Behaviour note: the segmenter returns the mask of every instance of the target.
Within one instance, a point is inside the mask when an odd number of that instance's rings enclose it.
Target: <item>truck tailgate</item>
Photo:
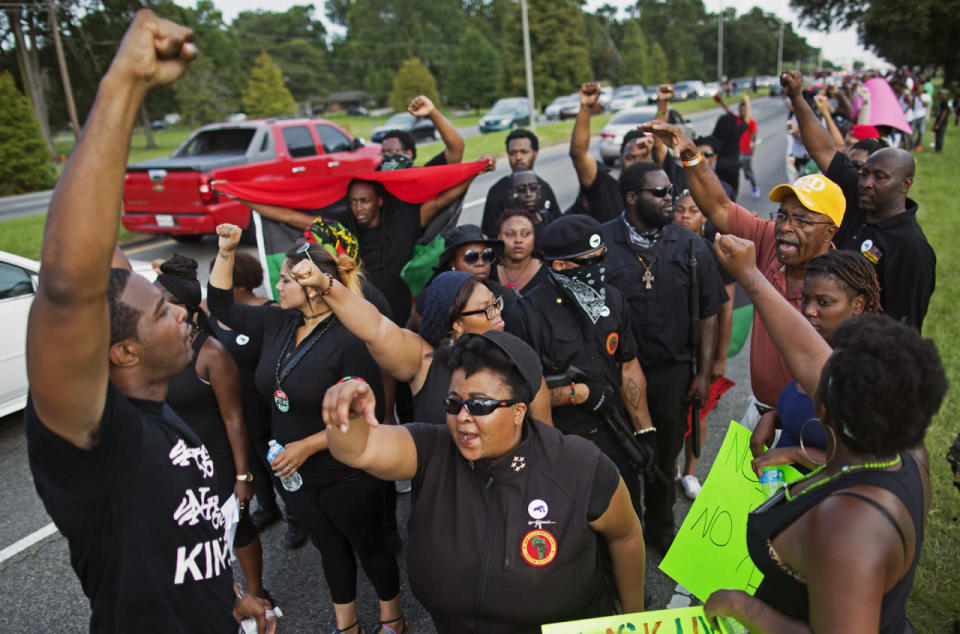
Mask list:
[[[199,191],[199,174],[193,170],[175,171],[160,169],[149,170],[128,170],[125,176],[124,205],[126,213],[150,212],[173,213],[204,213]]]

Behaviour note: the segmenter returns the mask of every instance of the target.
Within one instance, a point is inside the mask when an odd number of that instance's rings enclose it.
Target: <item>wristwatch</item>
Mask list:
[[[249,482],[253,482],[254,478],[253,474],[249,472],[244,474],[240,474],[236,475],[236,480],[239,481]]]

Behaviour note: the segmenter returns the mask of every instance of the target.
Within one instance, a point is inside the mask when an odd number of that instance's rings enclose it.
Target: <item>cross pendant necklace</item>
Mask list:
[[[638,259],[645,269],[640,281],[644,282],[644,286],[645,290],[652,290],[652,283],[656,280],[650,269],[652,265],[647,265],[644,261],[642,257],[638,256]]]

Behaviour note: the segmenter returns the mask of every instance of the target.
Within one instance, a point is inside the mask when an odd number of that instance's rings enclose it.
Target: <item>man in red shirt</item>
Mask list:
[[[639,130],[653,133],[681,159],[689,188],[700,210],[721,233],[729,233],[753,241],[756,247],[757,267],[773,285],[797,310],[801,310],[801,293],[806,266],[810,260],[832,249],[832,239],[843,219],[847,203],[840,187],[822,175],[816,174],[801,177],[792,184],[782,184],[771,190],[770,199],[781,204],[771,220],[764,220],[730,200],[713,171],[704,163],[697,146],[675,126],[655,121],[637,126]],[[761,320],[755,317],[751,335],[750,368],[753,399],[757,404],[741,422],[749,427],[764,413],[775,405],[780,392],[793,378],[787,365],[774,344]]]
[[[752,157],[755,148],[758,129],[757,121],[752,118],[747,118],[746,107],[742,101],[739,106],[738,124],[746,120],[747,124],[747,131],[742,134],[740,141],[740,161],[744,176],[752,184],[752,196],[754,200],[759,200],[759,193],[755,176],[752,167]]]

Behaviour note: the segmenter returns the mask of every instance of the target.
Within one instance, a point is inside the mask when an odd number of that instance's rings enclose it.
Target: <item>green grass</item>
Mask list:
[[[46,214],[34,216],[0,222],[0,251],[4,251],[32,259],[38,259],[40,254],[44,226],[46,219]],[[118,243],[122,245],[130,240],[143,237],[141,235],[128,232],[121,226],[118,232]]]
[[[952,475],[944,456],[960,429],[956,415],[960,407],[960,340],[957,336],[956,320],[960,312],[960,244],[956,241],[960,231],[960,204],[956,195],[957,166],[960,161],[960,130],[950,122],[943,153],[937,154],[927,146],[933,139],[932,130],[924,135],[924,150],[916,156],[918,165],[915,181],[909,195],[919,202],[918,219],[937,256],[937,274],[936,287],[922,333],[936,342],[950,382],[947,396],[926,437],[931,464],[932,500],[924,542],[913,591],[908,602],[908,614],[918,632],[949,632],[953,621],[960,617],[960,494],[952,485]]]

